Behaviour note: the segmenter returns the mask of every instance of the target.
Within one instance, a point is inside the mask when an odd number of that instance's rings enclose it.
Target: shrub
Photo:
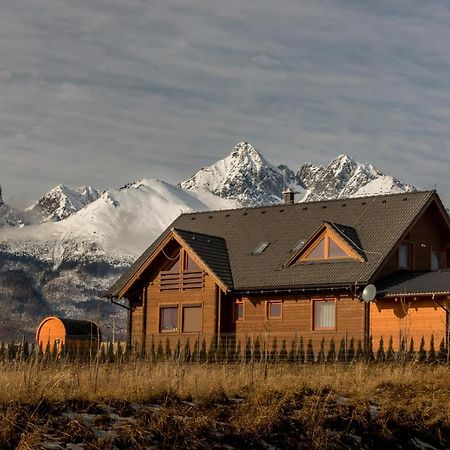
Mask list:
[[[306,362],[310,363],[314,363],[315,361],[315,356],[313,348],[312,340],[310,338],[308,341],[307,347],[306,358]]]
[[[425,341],[424,337],[422,336],[419,350],[418,355],[418,361],[421,362],[425,362],[426,360],[426,358]]]
[[[317,358],[317,362],[321,363],[325,361],[325,340],[323,337],[320,344],[319,354],[318,352]]]
[[[335,362],[336,358],[336,352],[334,338],[332,337],[330,341],[330,344],[326,359],[328,363],[329,362]]]

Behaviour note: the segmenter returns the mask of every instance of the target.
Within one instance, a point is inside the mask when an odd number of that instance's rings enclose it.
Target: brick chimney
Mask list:
[[[284,204],[294,204],[295,192],[289,188],[287,188],[282,192],[283,196],[283,200]]]

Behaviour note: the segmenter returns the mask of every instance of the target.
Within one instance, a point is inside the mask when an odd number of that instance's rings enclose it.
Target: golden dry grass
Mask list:
[[[134,422],[121,425],[122,430],[114,445],[119,448],[118,439],[125,439],[124,448],[146,448],[148,433],[168,447],[208,448],[215,436],[224,436],[238,448],[243,445],[256,445],[258,438],[288,448],[306,447],[317,448],[352,448],[356,441],[348,441],[348,436],[357,435],[364,436],[365,442],[384,442],[389,445],[415,435],[427,439],[440,449],[450,444],[450,367],[442,365],[334,364],[297,365],[275,364],[266,368],[262,365],[210,365],[163,363],[152,365],[147,362],[138,360],[124,364],[99,365],[23,363],[0,365],[0,402],[4,425],[0,435],[0,447],[7,449],[10,442],[28,448],[26,442],[38,439],[39,428],[31,426],[25,434],[17,430],[20,415],[28,417],[28,423],[34,423],[32,418],[55,414],[59,407],[83,408],[97,404],[109,404],[120,410],[134,404],[163,406],[158,413],[141,413]],[[68,422],[64,426],[70,426],[88,440],[94,435],[83,424]],[[98,443],[93,448],[115,448],[107,445]]]

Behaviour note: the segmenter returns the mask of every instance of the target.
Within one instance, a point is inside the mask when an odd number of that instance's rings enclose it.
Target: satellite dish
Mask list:
[[[364,289],[361,295],[362,299],[366,302],[370,302],[374,300],[377,292],[376,287],[372,284],[368,284]]]

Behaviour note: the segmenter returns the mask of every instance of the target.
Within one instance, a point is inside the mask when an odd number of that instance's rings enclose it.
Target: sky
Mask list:
[[[238,141],[250,141],[272,164],[286,163],[295,170],[305,161],[324,164],[343,152],[362,162],[370,162],[383,171],[419,188],[436,188],[446,203],[450,203],[450,3],[445,0],[426,2],[422,0],[276,0],[204,0],[2,0],[0,16],[0,181],[5,199],[15,202],[31,202],[57,184],[72,186],[91,185],[102,190],[144,178],[156,178],[175,183],[191,176],[195,171],[227,155]]]

